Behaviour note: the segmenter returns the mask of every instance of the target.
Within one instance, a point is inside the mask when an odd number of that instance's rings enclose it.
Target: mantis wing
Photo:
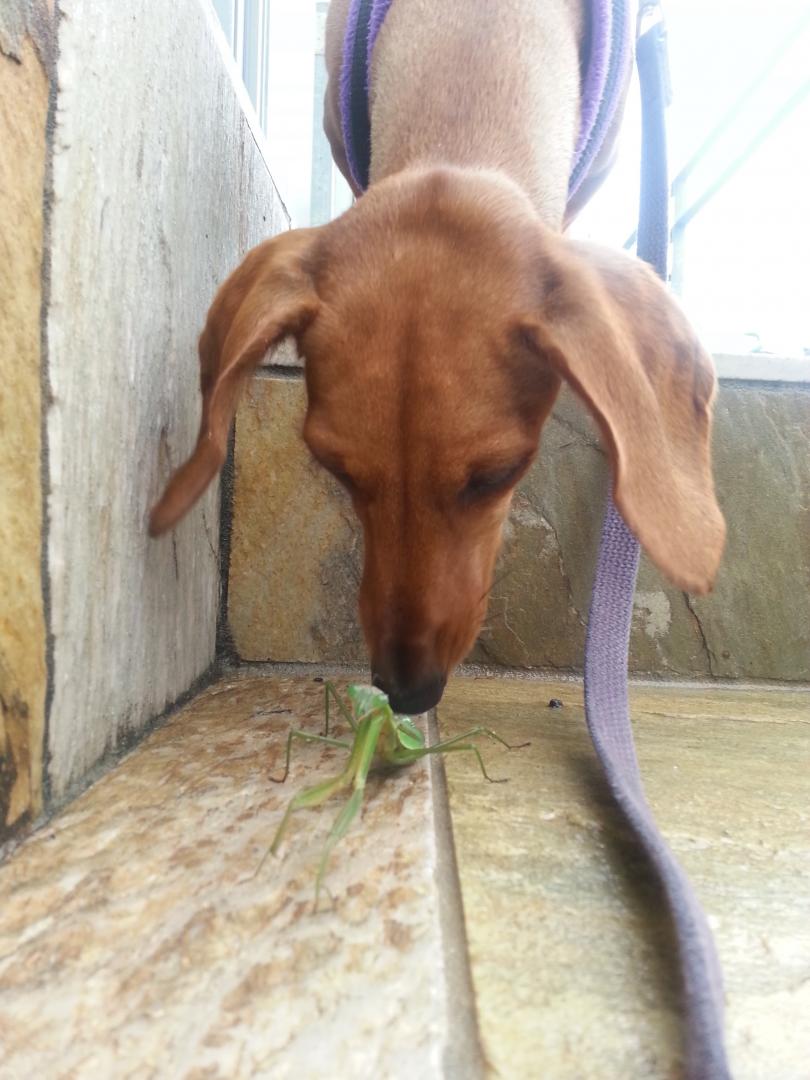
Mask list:
[[[401,716],[397,722],[397,738],[400,746],[407,750],[417,751],[423,749],[425,744],[423,734],[410,718]]]

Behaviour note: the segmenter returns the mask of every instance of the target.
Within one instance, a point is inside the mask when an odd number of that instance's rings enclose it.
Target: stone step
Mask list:
[[[263,860],[288,799],[301,787],[340,771],[342,750],[314,745],[296,747],[290,777],[283,787],[268,780],[283,769],[286,735],[291,726],[316,733],[322,729],[324,686],[310,680],[236,677],[206,691],[22,847],[0,873],[0,1076],[58,1077],[438,1076],[458,1034],[466,1033],[456,1075],[476,1075],[467,1068],[477,1052],[472,1013],[464,1007],[465,956],[447,953],[442,920],[460,927],[460,908],[434,826],[431,769],[426,763],[370,782],[363,813],[331,859],[318,912],[314,911],[314,886],[320,853],[341,799],[294,816],[280,857]]]
[[[601,786],[584,729],[579,683],[478,678],[454,680],[438,713],[442,737],[484,722],[526,748],[508,751],[485,740],[480,748],[490,774],[510,783],[487,784],[471,754],[455,754],[441,760],[370,778],[362,813],[331,855],[319,910],[312,910],[316,867],[342,798],[294,815],[279,857],[262,861],[290,795],[339,771],[344,751],[315,744],[297,746],[287,784],[276,785],[289,728],[321,731],[324,687],[310,675],[293,678],[246,667],[206,690],[27,842],[0,868],[0,1077],[144,1078],[263,1077],[408,1078],[553,1077],[557,1080],[646,1080],[677,1075],[680,1041],[672,948],[657,896]],[[806,778],[810,755],[810,696],[806,691],[634,687],[634,708],[642,769],[655,812],[708,909],[726,974],[730,1049],[737,1079],[806,1077],[810,999],[810,845]]]

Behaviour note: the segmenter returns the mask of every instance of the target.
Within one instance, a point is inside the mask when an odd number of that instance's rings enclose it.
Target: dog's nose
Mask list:
[[[414,716],[428,711],[436,706],[441,699],[446,683],[446,677],[440,672],[406,685],[400,685],[374,672],[372,679],[373,685],[387,693],[392,710],[397,713]]]

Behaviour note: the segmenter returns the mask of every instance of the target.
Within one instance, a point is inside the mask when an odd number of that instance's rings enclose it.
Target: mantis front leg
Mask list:
[[[285,767],[283,774],[280,778],[268,777],[273,783],[284,783],[288,776],[290,768],[291,749],[292,741],[295,738],[305,742],[318,742],[347,749],[351,748],[348,742],[319,735],[315,735],[298,730],[291,730],[288,734],[286,749]]]
[[[357,732],[357,725],[350,711],[337,693],[335,686],[330,682],[325,683],[325,725],[323,733],[324,738],[328,735],[329,727],[330,694],[334,699],[341,714],[348,724],[353,732]]]

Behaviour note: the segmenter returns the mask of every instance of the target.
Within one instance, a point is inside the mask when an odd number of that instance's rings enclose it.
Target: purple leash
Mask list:
[[[585,657],[585,707],[589,732],[614,799],[636,834],[664,889],[677,935],[685,1008],[686,1077],[690,1080],[731,1080],[724,1044],[722,977],[712,938],[703,910],[687,878],[658,829],[643,791],[630,723],[627,680],[628,650],[640,547],[608,495],[588,624]],[[663,24],[658,21],[638,39],[637,58],[642,91],[643,149],[638,252],[666,280],[668,241],[668,186],[664,116],[667,92],[664,63],[665,39]]]

